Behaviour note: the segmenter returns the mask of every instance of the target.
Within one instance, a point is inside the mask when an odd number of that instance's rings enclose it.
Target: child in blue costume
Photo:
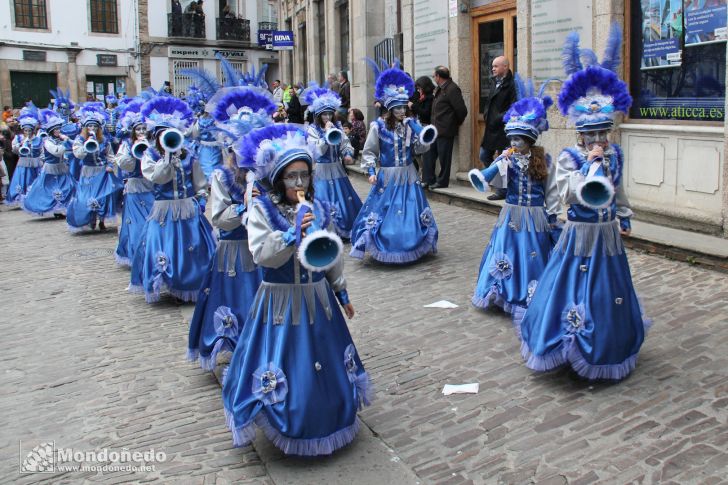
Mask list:
[[[314,116],[314,122],[308,126],[308,140],[315,148],[314,185],[318,200],[327,201],[335,210],[333,217],[336,231],[341,238],[349,239],[354,221],[362,207],[361,201],[350,181],[343,166],[342,161],[351,163],[354,150],[340,123],[334,123],[334,116],[341,105],[341,99],[335,92],[313,85],[303,92],[301,96]],[[326,135],[331,130],[337,130],[340,137],[340,144],[329,144]]]
[[[226,166],[214,171],[212,176],[210,202],[212,213],[212,223],[219,229],[219,243],[201,287],[194,313],[190,322],[187,357],[191,361],[198,360],[203,369],[213,371],[218,361],[229,360],[229,354],[235,349],[239,335],[263,276],[254,263],[249,247],[246,226],[247,210],[252,197],[258,194],[258,188],[248,186],[253,183],[252,178],[246,182],[246,170],[237,167],[235,154],[228,150],[236,140],[253,129],[263,127],[272,123],[271,115],[277,108],[269,92],[251,87],[233,87],[222,89],[208,104],[208,110],[222,132],[229,135],[220,137],[228,158]]]
[[[91,102],[83,105],[80,111],[82,130],[73,145],[73,153],[83,164],[76,192],[67,209],[67,223],[71,231],[79,231],[88,225],[92,231],[98,223],[99,230],[104,231],[106,222],[115,221],[119,211],[123,182],[115,172],[114,158],[110,142],[103,136],[103,128],[106,122],[105,114],[102,103]],[[92,148],[95,142],[96,149]]]
[[[367,170],[372,188],[356,219],[351,233],[352,249],[350,255],[362,259],[367,252],[376,260],[385,263],[403,264],[415,261],[428,254],[436,254],[438,231],[431,209],[420,185],[417,171],[413,164],[413,154],[425,153],[437,136],[435,128],[430,126],[424,128],[413,119],[407,117],[407,104],[414,91],[414,81],[396,66],[377,73],[375,96],[388,111],[384,116],[371,123],[362,154],[362,168]],[[377,160],[381,169],[376,171]]]
[[[539,371],[547,371],[567,364],[580,376],[587,379],[621,380],[633,370],[649,323],[644,317],[633,286],[629,266],[620,234],[629,234],[631,211],[622,184],[623,156],[618,145],[608,144],[607,137],[617,112],[626,113],[632,101],[626,86],[614,72],[619,64],[621,33],[617,26],[613,26],[604,60],[599,65],[593,52],[580,50],[578,34],[570,33],[564,48],[564,63],[568,77],[558,99],[560,110],[574,122],[583,144],[562,151],[557,163],[557,184],[562,202],[569,205],[567,221],[526,311],[515,320],[522,340],[521,351],[527,367]],[[582,66],[580,56],[589,62]]]
[[[134,154],[133,149],[138,142],[137,149],[149,146],[145,121],[140,111],[142,105],[141,101],[132,101],[126,105],[125,110],[121,113],[120,126],[121,142],[116,158],[116,162],[119,167],[126,182],[124,190],[122,219],[117,247],[115,251],[116,262],[121,266],[131,267],[134,255],[140,246],[142,240],[144,226],[154,203],[153,183],[143,177],[141,170],[141,159]]]
[[[194,144],[200,166],[208,181],[210,181],[213,171],[219,168],[223,167],[223,156],[220,143],[217,138],[215,119],[211,117],[205,112],[206,98],[203,91],[198,89],[193,86],[189,89],[187,100],[196,115],[197,119],[193,128],[193,137],[196,138]]]
[[[506,199],[481,261],[479,274],[472,301],[474,306],[485,309],[494,304],[510,314],[516,307],[525,308],[546,265],[554,240],[551,233],[557,222],[557,216],[561,211],[555,179],[555,171],[550,158],[541,147],[534,145],[540,134],[548,129],[547,110],[554,103],[549,96],[543,97],[543,87],[538,96],[534,95],[533,83],[525,83],[516,75],[519,99],[507,112],[504,117],[506,134],[510,140],[511,148],[499,156],[489,168],[482,170],[472,169],[469,175],[477,190],[487,191],[489,183],[494,182],[507,188]]]
[[[143,230],[141,247],[134,253],[129,291],[135,293],[143,293],[148,303],[158,301],[164,290],[182,301],[195,301],[215,248],[211,225],[206,219],[197,198],[205,196],[206,180],[192,152],[184,148],[184,134],[193,119],[193,113],[185,102],[170,96],[156,96],[142,106],[141,112],[147,122],[147,129],[153,133],[153,146],[147,149],[142,159],[141,168],[143,176],[153,183],[155,201]]]
[[[76,182],[70,174],[67,164],[64,159],[67,137],[60,132],[64,122],[54,111],[47,109],[41,110],[42,126],[48,136],[44,137],[44,161],[40,176],[35,180],[23,202],[23,208],[30,213],[41,216],[52,213],[56,218],[63,217],[75,191]]]
[[[22,133],[15,136],[12,142],[12,151],[20,156],[12,176],[5,201],[5,205],[20,206],[34,180],[39,176],[43,162],[43,138],[36,134],[39,125],[38,110],[31,104],[22,110],[18,120]]]
[[[368,404],[369,380],[356,351],[343,316],[336,302],[337,298],[349,318],[353,317],[354,309],[348,298],[342,258],[315,271],[301,249],[306,247],[306,240],[321,235],[336,240],[328,204],[315,200],[311,180],[313,157],[306,142],[304,129],[295,125],[279,124],[253,131],[236,145],[236,151],[246,167],[255,167],[256,177],[270,185],[270,192],[254,199],[248,221],[249,244],[255,263],[262,267],[264,276],[236,347],[223,387],[223,400],[228,424],[236,446],[248,445],[254,438],[256,427],[260,427],[271,442],[286,454],[313,456],[330,454],[353,441],[359,427],[357,411],[362,404]],[[314,209],[302,217],[297,205],[297,191],[306,193],[305,205]],[[297,240],[301,231],[306,232],[298,252]]]
[[[61,128],[61,133],[66,136],[65,145],[66,151],[63,158],[69,167],[69,172],[74,180],[78,181],[80,177],[81,163],[73,154],[73,143],[80,131],[80,129],[77,122],[71,119],[75,109],[75,103],[71,100],[69,88],[64,92],[61,88],[50,91],[52,98],[53,110],[65,121]]]

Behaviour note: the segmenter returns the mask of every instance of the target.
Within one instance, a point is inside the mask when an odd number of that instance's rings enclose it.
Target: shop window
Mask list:
[[[190,86],[194,84],[194,81],[189,77],[181,74],[181,71],[187,69],[198,69],[200,66],[199,61],[177,60],[173,60],[173,94],[180,97],[185,96]]]
[[[47,29],[46,0],[14,0],[15,26],[19,28],[40,29]]]
[[[228,61],[234,70],[240,73],[244,73],[247,72],[247,66],[245,61],[240,62],[236,61]],[[225,70],[220,66],[220,79],[222,84],[224,85],[228,82],[227,78],[225,74]]]
[[[90,0],[91,26],[91,31],[97,33],[118,34],[117,9],[117,0]]]
[[[725,117],[726,69],[726,0],[630,0],[630,36],[628,47],[630,91],[634,99],[629,118],[660,120],[685,120],[723,122]]]

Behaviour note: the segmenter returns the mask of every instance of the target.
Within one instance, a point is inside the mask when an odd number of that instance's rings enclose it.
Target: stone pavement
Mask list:
[[[412,470],[420,483],[728,483],[728,275],[632,251],[629,255],[636,287],[654,324],[632,377],[617,385],[591,384],[571,379],[566,371],[537,376],[523,366],[508,318],[497,312],[479,312],[468,305],[481,256],[495,218],[480,212],[434,202],[433,210],[440,229],[439,255],[407,267],[389,267],[346,259],[349,291],[358,314],[349,324],[354,340],[377,389],[377,400],[360,414],[369,429],[344,453],[364,457],[381,440],[391,451],[391,460]],[[258,443],[259,455],[253,448],[233,449],[223,421],[219,387],[211,376],[185,361],[186,327],[182,314],[192,310],[166,301],[147,306],[141,297],[125,294],[128,272],[115,268],[112,255],[116,234],[70,235],[62,222],[34,219],[20,211],[0,211],[0,243],[3,247],[0,284],[5,303],[0,321],[4,344],[0,425],[0,482],[89,482],[119,483],[148,481],[194,483],[317,483],[304,477],[319,477],[319,483],[364,483],[369,474],[358,469],[336,475],[341,458],[312,461],[280,460]],[[19,439],[24,452],[43,441],[56,440],[56,446],[87,450],[99,449],[164,450],[168,457],[151,472],[19,474]],[[480,382],[478,395],[441,395],[444,383]],[[427,309],[422,306],[444,298],[461,306],[452,310]],[[359,191],[367,187],[355,179]]]

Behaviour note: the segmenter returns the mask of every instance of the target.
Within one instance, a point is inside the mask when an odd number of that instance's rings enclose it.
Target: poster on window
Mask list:
[[[727,21],[728,17],[728,11],[727,0],[685,0],[685,45],[687,46],[726,41],[728,37]]]
[[[643,39],[642,70],[658,68],[667,68],[681,66],[681,42],[683,31],[683,0],[641,0],[643,18],[642,35]]]

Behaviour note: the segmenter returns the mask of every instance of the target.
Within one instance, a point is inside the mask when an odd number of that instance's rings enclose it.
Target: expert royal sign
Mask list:
[[[231,61],[244,61],[248,60],[247,52],[240,50],[233,50],[217,49],[205,47],[173,46],[169,46],[168,51],[168,57],[173,58],[202,59],[216,59],[215,54],[219,53],[225,58]]]

